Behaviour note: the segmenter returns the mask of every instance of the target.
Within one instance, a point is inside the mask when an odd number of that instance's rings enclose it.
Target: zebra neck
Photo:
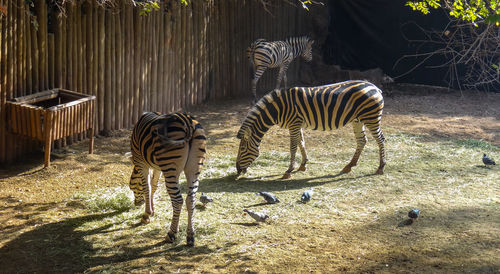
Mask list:
[[[294,59],[300,55],[303,51],[305,48],[305,43],[302,41],[293,39],[286,42],[290,45],[290,46],[292,54]]]

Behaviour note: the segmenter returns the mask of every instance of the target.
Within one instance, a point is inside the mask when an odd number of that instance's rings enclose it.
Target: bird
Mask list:
[[[304,203],[307,203],[311,198],[313,194],[313,188],[309,188],[311,189],[304,191],[301,197],[301,201]]]
[[[413,221],[417,221],[415,220],[419,217],[420,213],[420,210],[418,209],[413,209],[408,212],[408,217]]]
[[[200,201],[203,205],[205,207],[209,202],[213,202],[213,199],[209,197],[203,193],[202,193],[200,197]]]
[[[259,192],[254,194],[259,195],[263,197],[266,201],[266,202],[270,204],[279,203],[280,201],[276,196],[270,193],[266,192]]]
[[[258,222],[264,222],[270,217],[266,214],[258,212],[254,212],[250,210],[246,209],[243,209],[244,212],[248,213],[248,215],[249,215]]]
[[[495,161],[490,158],[485,154],[483,152],[483,156],[482,160],[483,162],[486,166],[491,165],[496,165]]]

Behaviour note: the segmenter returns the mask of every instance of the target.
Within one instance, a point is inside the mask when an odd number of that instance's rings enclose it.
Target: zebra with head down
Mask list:
[[[293,170],[297,145],[301,149],[302,161],[298,171],[304,171],[308,159],[305,147],[302,128],[310,128],[316,130],[334,130],[352,122],[357,146],[352,160],[343,168],[342,172],[346,173],[350,172],[352,167],[356,166],[360,155],[367,141],[365,133],[366,126],[379,145],[379,153],[380,163],[376,173],[382,175],[386,161],[385,154],[384,138],[381,128],[381,121],[384,102],[381,89],[366,81],[347,81],[339,83],[316,87],[302,88],[298,87],[288,89],[274,90],[262,98],[249,112],[237,134],[237,138],[241,139],[236,162],[237,174],[245,173],[248,167],[259,156],[259,146],[265,133],[274,125],[289,129],[290,135],[290,164],[282,178],[289,178]]]

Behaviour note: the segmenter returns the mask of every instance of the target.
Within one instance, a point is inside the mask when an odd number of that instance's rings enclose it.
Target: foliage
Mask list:
[[[406,2],[406,5],[417,11],[427,14],[433,9],[443,8],[448,11],[450,16],[468,22],[470,22],[477,26],[477,22],[494,23],[498,26],[500,21],[500,3],[496,0],[441,0],[415,0]]]

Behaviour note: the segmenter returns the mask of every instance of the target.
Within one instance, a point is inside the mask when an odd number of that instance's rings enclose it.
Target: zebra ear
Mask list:
[[[240,139],[248,139],[250,135],[250,133],[246,130],[244,131],[239,131],[237,134],[237,138]]]

